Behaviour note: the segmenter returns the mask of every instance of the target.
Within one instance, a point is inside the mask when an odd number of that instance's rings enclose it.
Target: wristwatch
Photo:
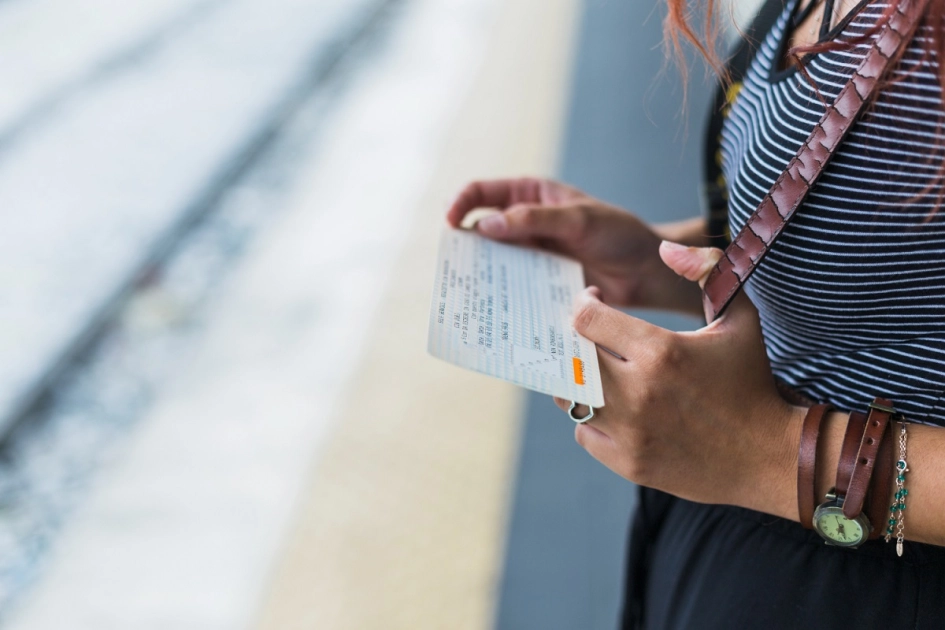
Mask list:
[[[874,528],[863,509],[867,493],[890,417],[896,413],[889,402],[883,399],[877,399],[870,406],[869,416],[856,412],[851,413],[842,444],[835,487],[828,492],[824,501],[814,510],[813,527],[827,544],[855,549],[869,538]]]
[[[816,532],[830,545],[853,548],[857,547],[867,540],[873,528],[867,516],[862,512],[852,519],[844,515],[843,510],[845,496],[837,494],[835,487],[826,496],[825,502],[818,506],[814,512],[813,525]]]
[[[815,508],[812,520],[813,529],[830,545],[855,548],[867,539],[872,528],[867,518],[861,513],[855,520],[844,516],[843,508],[853,471],[854,464],[866,426],[867,418],[863,413],[853,412],[849,417],[841,448],[835,485],[827,494],[824,502]]]

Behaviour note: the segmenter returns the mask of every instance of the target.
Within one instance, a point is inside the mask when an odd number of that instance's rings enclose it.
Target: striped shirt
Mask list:
[[[796,215],[747,284],[747,293],[759,311],[768,352],[776,376],[816,400],[829,401],[843,409],[862,410],[879,394],[889,398],[913,421],[945,426],[945,209],[932,212],[945,189],[940,179],[945,133],[937,61],[923,46],[928,30],[920,30],[896,71],[894,84],[884,90],[871,110],[857,122]],[[762,42],[724,125],[722,140],[723,168],[728,185],[730,229],[738,232],[824,113],[823,101],[832,102],[869,48],[869,43],[809,56],[804,64],[819,93],[797,69],[779,70],[798,0],[791,0]],[[845,37],[864,34],[883,13],[885,3],[866,0],[829,35]]]

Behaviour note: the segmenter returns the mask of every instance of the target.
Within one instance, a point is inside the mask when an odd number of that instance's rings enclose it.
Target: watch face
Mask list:
[[[867,536],[861,523],[856,520],[852,520],[844,516],[841,508],[830,506],[819,509],[815,519],[815,525],[818,532],[828,541],[841,546],[856,546],[863,542]]]

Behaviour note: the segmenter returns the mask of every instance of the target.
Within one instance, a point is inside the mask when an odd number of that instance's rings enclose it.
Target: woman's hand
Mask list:
[[[623,358],[598,351],[606,403],[588,424],[576,426],[576,439],[590,454],[617,473],[634,482],[698,502],[739,505],[796,520],[796,462],[800,428],[806,410],[785,403],[777,391],[764,346],[757,312],[744,294],[738,296],[719,319],[699,331],[684,333],[671,332],[624,314],[603,304],[600,291],[590,288],[580,296],[573,321],[578,332]],[[721,252],[664,243],[659,251],[668,268],[691,281],[703,281]],[[565,410],[569,403],[556,398],[556,403]]]
[[[538,247],[574,258],[583,264],[587,282],[600,288],[604,300],[616,305],[660,308],[702,313],[699,293],[695,285],[681,282],[661,261],[658,254],[661,237],[635,216],[587,195],[579,190],[551,180],[525,178],[472,182],[461,192],[446,215],[449,224],[457,228],[466,214],[478,208],[495,208],[501,212],[482,220],[475,226],[478,232],[492,239]]]

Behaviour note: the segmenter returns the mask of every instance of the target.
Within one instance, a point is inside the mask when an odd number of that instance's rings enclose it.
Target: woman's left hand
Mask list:
[[[806,410],[791,406],[779,396],[766,354],[757,310],[742,292],[720,318],[698,331],[675,333],[619,312],[600,301],[600,292],[590,287],[579,297],[573,322],[577,332],[623,358],[598,350],[606,405],[586,424],[576,425],[575,440],[608,468],[631,481],[697,502],[738,505],[796,520],[796,465],[800,426]],[[717,250],[685,247],[664,242],[659,251],[663,260],[672,270],[689,280],[702,283],[721,253]],[[570,403],[556,398],[557,405],[565,410]]]

